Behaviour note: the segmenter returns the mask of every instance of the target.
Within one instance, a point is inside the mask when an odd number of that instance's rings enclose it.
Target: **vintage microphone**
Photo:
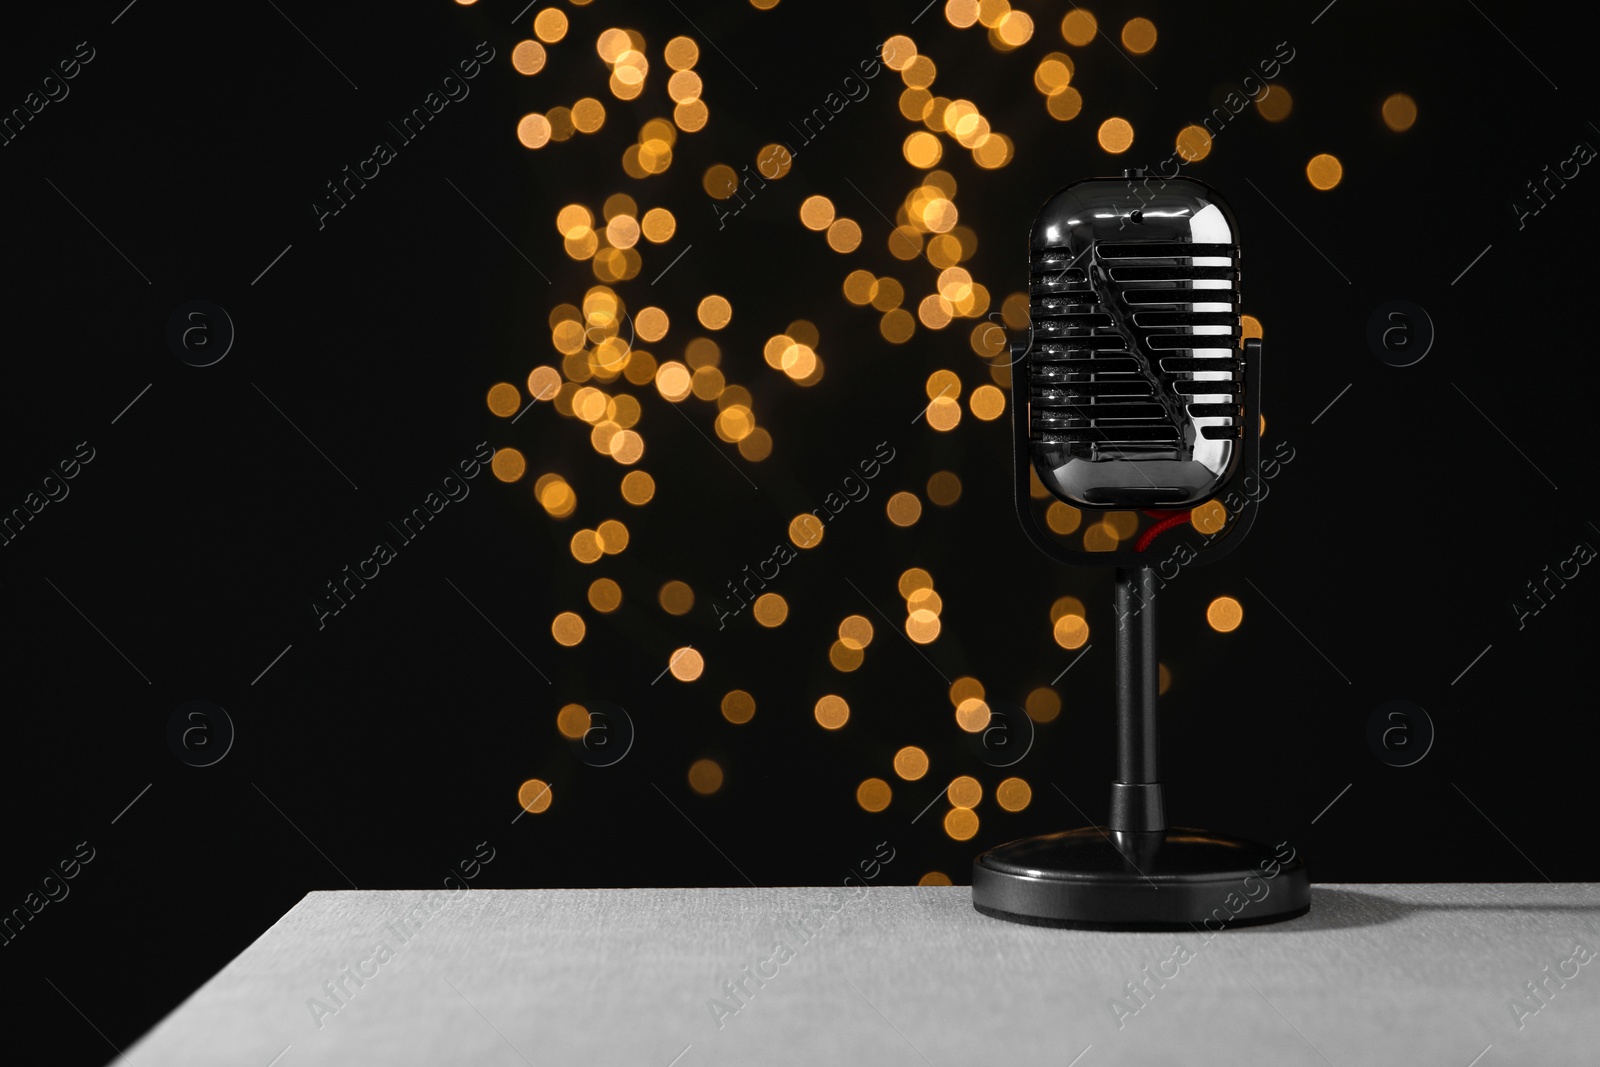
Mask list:
[[[1125,171],[1123,179],[1089,179],[1069,185],[1046,202],[1034,225],[1030,250],[1030,339],[1011,351],[1016,502],[1024,529],[1035,545],[1058,562],[1115,567],[1118,761],[1107,824],[1009,842],[978,855],[972,871],[973,906],[985,915],[1028,924],[1133,929],[1242,926],[1291,918],[1309,910],[1311,889],[1304,862],[1287,842],[1276,847],[1168,824],[1159,773],[1156,556],[1188,565],[1213,561],[1238,545],[1254,519],[1255,507],[1230,508],[1223,502],[1249,499],[1239,488],[1259,474],[1261,342],[1253,337],[1240,349],[1238,228],[1231,212],[1212,188],[1190,178],[1161,179]],[[1052,498],[1076,510],[1077,521],[1051,523],[1045,517]],[[1039,503],[1032,498],[1030,471],[1051,495]]]

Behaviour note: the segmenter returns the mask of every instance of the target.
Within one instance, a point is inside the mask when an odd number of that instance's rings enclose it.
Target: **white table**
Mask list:
[[[966,887],[877,887],[857,892],[824,888],[312,892],[128,1052],[131,1063],[153,1067],[298,1067],[309,1064],[453,1065],[816,1065],[1129,1064],[1235,1065],[1248,1053],[1281,1065],[1600,1065],[1600,959],[1574,960],[1575,945],[1600,952],[1600,886],[1593,884],[1316,885],[1311,914],[1287,923],[1215,934],[1081,932],[1018,926],[977,915]],[[1524,983],[1544,981],[1547,1001],[1533,1000]],[[724,984],[743,980],[748,994],[736,1000]],[[1141,981],[1147,991],[1142,1004],[1127,989]]]

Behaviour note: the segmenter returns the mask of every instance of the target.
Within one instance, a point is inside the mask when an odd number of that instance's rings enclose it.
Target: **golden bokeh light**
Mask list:
[[[922,255],[922,233],[918,228],[907,223],[898,226],[890,232],[887,242],[889,250],[894,257],[903,261],[914,261]]]
[[[547,56],[545,48],[536,40],[523,40],[512,49],[511,58],[514,69],[524,75],[532,75],[537,73],[544,67]]]
[[[842,641],[834,641],[830,647],[828,655],[830,663],[836,670],[847,673],[858,669],[864,661],[864,652],[859,648],[848,646]]]
[[[600,101],[592,97],[586,97],[575,102],[572,108],[572,121],[575,128],[582,133],[593,133],[602,127],[605,120],[605,110]]]
[[[933,588],[933,578],[925,569],[913,567],[904,571],[897,581],[897,588],[902,598],[908,598],[920,590]]]
[[[1082,111],[1082,97],[1077,89],[1069,85],[1047,98],[1047,109],[1051,117],[1059,121],[1071,121]]]
[[[1126,540],[1132,537],[1137,530],[1139,525],[1138,513],[1131,511],[1112,511],[1104,514],[1102,521],[1113,530],[1118,541]]]
[[[741,456],[752,462],[759,462],[768,458],[772,451],[772,437],[765,428],[757,426],[750,434],[739,441],[738,446]]]
[[[1381,111],[1384,122],[1389,129],[1396,132],[1403,132],[1411,128],[1417,118],[1417,105],[1412,97],[1404,93],[1394,93],[1387,97],[1382,104]]]
[[[538,113],[530,113],[523,116],[516,128],[516,136],[523,146],[532,149],[541,148],[551,140],[552,126],[546,116]]]
[[[943,628],[938,614],[928,609],[918,609],[910,612],[906,625],[907,636],[916,644],[928,644],[936,640]]]
[[[1219,596],[1211,601],[1206,610],[1206,617],[1208,625],[1217,632],[1226,633],[1236,630],[1242,622],[1243,613],[1242,606],[1238,600],[1229,596]]]
[[[918,306],[918,319],[926,326],[933,329],[941,329],[949,324],[952,317],[950,313],[948,303],[936,294],[930,294],[921,301]]]
[[[650,343],[655,343],[665,337],[670,327],[670,319],[666,312],[654,306],[642,308],[633,318],[634,327],[640,339]]]
[[[1102,149],[1113,154],[1119,154],[1131,147],[1134,137],[1133,127],[1127,120],[1119,117],[1111,117],[1103,121],[1097,132],[1097,140]]]
[[[580,616],[572,612],[562,612],[555,617],[551,626],[552,635],[559,644],[569,647],[578,645],[584,638],[586,631],[586,625]]]
[[[709,796],[719,791],[724,783],[724,772],[720,764],[710,758],[702,758],[693,762],[687,771],[687,779],[691,789],[703,796]]]
[[[617,462],[624,465],[630,465],[642,458],[644,448],[643,439],[638,433],[632,430],[624,429],[612,436],[608,448],[611,457]]]
[[[609,613],[616,610],[622,602],[622,592],[618,583],[610,578],[600,578],[591,583],[588,590],[587,598],[591,606],[600,613]]]
[[[1170,687],[1172,679],[1171,671],[1165,663],[1158,663],[1158,695],[1164,695]]]
[[[590,228],[595,220],[593,215],[587,207],[575,203],[566,205],[557,213],[556,222],[558,231],[565,237],[571,238],[582,233]]]
[[[1069,650],[1075,650],[1082,647],[1088,641],[1089,627],[1083,616],[1068,613],[1057,619],[1053,627],[1053,638],[1060,647]]]
[[[605,520],[596,529],[596,536],[604,554],[611,555],[618,554],[626,548],[629,540],[629,534],[625,525],[616,520]]]
[[[1152,50],[1157,40],[1157,31],[1153,22],[1147,18],[1137,17],[1126,22],[1121,33],[1121,39],[1124,46],[1129,52],[1142,55]]]
[[[873,301],[878,287],[878,281],[870,271],[857,269],[850,272],[845,278],[842,289],[847,300],[857,306],[864,306]]]
[[[554,398],[561,386],[561,378],[559,372],[552,367],[542,365],[533,369],[527,378],[527,388],[532,399],[536,401],[548,401]]]
[[[1037,90],[1047,97],[1059,94],[1067,88],[1075,71],[1075,65],[1072,59],[1063,52],[1051,52],[1041,60],[1034,73],[1034,83]]]
[[[901,344],[909,340],[914,333],[915,321],[912,315],[903,308],[896,308],[885,313],[880,320],[880,333],[889,343]]]
[[[753,718],[756,708],[756,703],[752,695],[744,690],[736,689],[728,692],[723,698],[720,706],[723,717],[729,722],[737,725],[748,723]]]
[[[862,232],[858,223],[851,219],[841,217],[836,219],[829,225],[827,233],[827,242],[834,251],[842,253],[853,252],[859,245],[862,238]]]
[[[695,598],[692,588],[686,583],[679,580],[669,580],[658,589],[658,602],[663,610],[672,615],[679,616],[686,614],[692,609]]]
[[[926,775],[929,768],[929,758],[922,748],[914,746],[907,746],[900,749],[894,756],[893,765],[895,773],[904,780],[911,781],[919,780]]]
[[[968,733],[979,733],[987,729],[991,720],[991,709],[985,701],[976,697],[969,697],[961,702],[955,710],[955,716],[958,727]]]
[[[959,708],[963,701],[981,701],[984,697],[984,683],[969,675],[963,675],[950,683],[950,706]]]
[[[1078,529],[1082,521],[1082,510],[1060,501],[1054,501],[1046,510],[1046,523],[1053,532],[1062,535],[1071,534]]]
[[[787,618],[789,609],[786,599],[777,593],[767,592],[758,597],[753,604],[753,613],[758,624],[768,629],[779,627]]]
[[[570,139],[576,132],[572,122],[571,109],[564,107],[551,108],[546,117],[551,128],[550,139],[556,142],[563,142]]]
[[[521,406],[521,396],[516,386],[509,383],[502,382],[492,386],[487,395],[487,403],[492,413],[501,417],[508,417],[515,414]]]
[[[676,72],[670,76],[668,83],[668,94],[677,104],[688,104],[698,100],[703,90],[703,81],[695,71],[686,70]]]
[[[518,803],[528,813],[542,813],[550,807],[552,800],[551,786],[543,780],[533,778],[522,783],[518,790]]]
[[[561,708],[557,717],[557,730],[569,740],[581,740],[590,729],[592,721],[590,712],[580,704],[568,704]]]
[[[790,343],[783,348],[779,361],[779,368],[794,381],[801,382],[815,375],[819,362],[811,346],[801,343]]]
[[[748,407],[740,404],[733,404],[719,412],[714,424],[715,431],[720,439],[730,443],[738,443],[755,430],[754,416]]]
[[[788,528],[788,535],[792,543],[803,549],[814,547],[821,542],[824,532],[823,524],[814,514],[802,513],[792,519]]]
[[[937,616],[942,610],[942,599],[938,593],[930,588],[915,590],[906,600],[908,612],[927,611]]]
[[[1031,802],[1032,794],[1031,788],[1025,780],[1017,777],[1005,778],[995,789],[995,800],[1001,808],[1010,812],[1023,811]]]
[[[960,422],[962,409],[958,401],[948,396],[940,396],[931,401],[926,409],[928,424],[937,431],[946,432],[955,428]]]
[[[921,516],[922,504],[915,494],[902,490],[892,495],[887,502],[886,509],[889,520],[896,526],[907,527],[916,523]]]
[[[967,28],[973,25],[979,18],[979,0],[947,0],[944,11],[947,21],[956,28]]]
[[[1209,536],[1221,530],[1228,520],[1228,514],[1223,504],[1215,500],[1210,500],[1190,510],[1190,523],[1198,533]]]
[[[645,239],[652,243],[659,244],[671,239],[676,230],[676,220],[672,212],[664,208],[657,207],[647,211],[641,220],[641,230]]]
[[[930,502],[941,507],[950,507],[959,500],[962,490],[962,484],[958,475],[951,471],[937,471],[927,480],[926,491]]]
[[[1336,187],[1342,179],[1343,170],[1341,162],[1333,155],[1324,153],[1313,156],[1306,166],[1306,176],[1314,188],[1325,191]]]
[[[917,131],[907,137],[902,148],[903,154],[908,163],[918,168],[927,169],[937,165],[942,154],[942,147],[938,139],[934,134],[924,131]]]
[[[548,474],[542,476],[535,482],[534,491],[535,498],[551,517],[561,519],[570,516],[576,507],[577,500],[576,495],[569,484],[558,475]]]
[[[947,812],[943,822],[944,830],[949,837],[957,841],[969,840],[978,833],[979,819],[975,812],[969,808],[957,807]]]
[[[632,42],[627,32],[616,28],[610,28],[601,33],[597,39],[596,50],[603,61],[609,65],[615,64],[623,53],[632,49]]]
[[[983,421],[993,421],[1001,416],[1005,409],[1005,394],[993,385],[985,384],[977,388],[970,397],[969,406],[974,416]]]
[[[543,43],[552,44],[563,39],[568,29],[568,18],[563,12],[555,8],[547,8],[538,14],[534,21],[533,28],[536,35]]]
[[[724,297],[714,294],[701,299],[697,309],[697,318],[708,329],[717,330],[726,327],[731,320],[732,312],[731,303]]]
[[[992,29],[991,43],[1008,50],[1018,47],[1031,39],[1034,31],[1034,24],[1031,17],[1026,12],[1019,10],[1011,10],[1006,12]]]
[[[731,198],[738,190],[738,174],[727,164],[715,164],[707,169],[702,176],[702,186],[706,193],[715,199],[724,200]]]
[[[900,306],[906,297],[906,287],[887,275],[872,282],[872,292],[869,299],[870,304],[881,312],[890,312]]]
[[[1057,598],[1053,603],[1050,610],[1050,618],[1052,625],[1065,615],[1072,614],[1080,616],[1086,616],[1085,608],[1082,601],[1075,596],[1068,595]]]
[[[521,452],[514,448],[502,448],[496,450],[491,461],[491,468],[495,477],[502,482],[510,483],[518,481],[526,471],[526,462]]]
[[[838,626],[838,636],[841,643],[852,649],[863,649],[869,646],[874,636],[874,629],[870,621],[862,615],[849,615]]]
[[[936,80],[937,68],[931,58],[925,55],[918,55],[900,70],[903,82],[909,89],[927,89]]]
[[[677,402],[683,400],[689,395],[692,385],[692,375],[687,367],[675,361],[669,361],[658,366],[655,378],[655,384],[662,397],[670,401]]]
[[[1085,550],[1093,552],[1108,552],[1117,550],[1119,539],[1116,527],[1104,521],[1100,521],[1092,524],[1084,531],[1083,540]]]
[[[676,649],[669,658],[669,671],[679,681],[690,682],[699,678],[704,671],[704,658],[699,652],[691,647]]]
[[[697,99],[689,102],[678,104],[674,110],[674,124],[681,130],[692,133],[703,129],[709,120],[709,110],[703,99]]]
[[[912,39],[904,35],[895,35],[887,39],[879,49],[884,65],[893,70],[902,71],[911,65],[917,55],[917,47]]]
[[[856,801],[863,810],[874,813],[883,811],[889,804],[892,798],[892,790],[888,782],[880,778],[873,777],[862,781],[856,791]]]
[[[954,779],[947,788],[946,797],[953,806],[959,808],[974,809],[980,803],[983,793],[981,784],[973,777],[964,775]]]
[[[808,228],[815,231],[826,230],[834,220],[835,210],[831,200],[822,195],[813,195],[806,198],[802,203],[799,210],[801,221]]]
[[[842,728],[848,721],[850,712],[847,702],[840,696],[829,694],[819,699],[814,706],[814,716],[817,722],[826,729],[835,730]]]
[[[1024,707],[1030,718],[1036,722],[1045,723],[1053,721],[1059,716],[1061,709],[1060,697],[1053,689],[1046,687],[1038,687],[1031,691],[1025,699]]]
[[[1187,162],[1197,162],[1206,158],[1210,153],[1212,146],[1212,138],[1206,127],[1195,125],[1187,125],[1180,130],[1175,139],[1175,146],[1180,156]]]
[[[598,536],[593,529],[586,528],[578,531],[572,536],[569,545],[571,553],[575,559],[582,563],[591,564],[598,561],[604,554]]]
[[[664,59],[670,68],[678,71],[692,69],[699,59],[698,44],[688,37],[678,36],[668,41],[663,50]]]
[[[949,876],[943,872],[937,871],[930,871],[922,875],[918,882],[918,886],[949,886],[953,884]],[[967,0],[951,0],[952,3],[965,2]]]
[[[935,197],[927,201],[922,214],[922,221],[929,231],[935,233],[946,233],[954,228],[959,218],[959,212],[955,204],[947,197]]]
[[[1287,89],[1280,85],[1272,85],[1254,102],[1260,116],[1270,122],[1280,122],[1288,118],[1293,108],[1293,99]]]
[[[757,172],[764,178],[770,180],[778,180],[786,176],[792,168],[794,158],[787,146],[777,143],[766,144],[757,154],[756,161]]]
[[[1089,44],[1094,38],[1098,29],[1097,21],[1091,13],[1081,8],[1075,8],[1064,16],[1060,29],[1062,36],[1067,43],[1080,47]]]

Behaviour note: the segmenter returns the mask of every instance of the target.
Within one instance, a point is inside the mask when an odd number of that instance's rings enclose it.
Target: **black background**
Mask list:
[[[1586,37],[1512,5],[1273,4],[1097,6],[1111,39],[1128,16],[1152,17],[1162,36],[1146,57],[1061,43],[1061,6],[1032,4],[1035,38],[1012,55],[912,4],[569,5],[572,28],[536,77],[509,66],[535,15],[498,0],[363,6],[118,2],[40,6],[0,41],[5,110],[86,39],[96,57],[0,154],[6,269],[2,508],[9,512],[84,440],[96,457],[0,554],[6,629],[5,913],[85,839],[96,859],[0,953],[10,1016],[67,1062],[103,1062],[159,1019],[311,889],[433,887],[484,840],[496,851],[474,887],[832,884],[884,839],[897,849],[885,882],[964,872],[981,847],[1103,817],[1110,762],[1110,576],[1050,565],[1023,541],[1008,494],[1008,424],[971,418],[946,435],[912,423],[933,369],[956,369],[968,391],[989,378],[959,325],[892,347],[839,287],[856,266],[902,279],[911,304],[932,289],[934,268],[889,257],[885,219],[915,183],[891,70],[721,230],[699,177],[712,164],[751,165],[893,33],[909,33],[940,66],[935,92],[972,99],[1018,149],[1008,167],[984,172],[946,138],[962,219],[981,239],[970,269],[999,298],[1024,286],[1025,237],[1039,203],[1068,180],[1162,161],[1174,138],[1288,40],[1294,113],[1280,125],[1243,113],[1190,172],[1225,192],[1244,230],[1244,309],[1265,323],[1267,444],[1294,447],[1246,546],[1223,563],[1184,574],[1163,597],[1167,801],[1180,822],[1301,846],[1316,881],[1591,880],[1591,581],[1586,569],[1521,629],[1510,602],[1579,541],[1598,542],[1584,452],[1592,348],[1574,310],[1590,305],[1588,168],[1519,229],[1512,199],[1596,131]],[[710,436],[713,406],[634,387],[657,499],[640,510],[620,501],[618,465],[591,450],[585,425],[538,409],[513,426],[486,411],[485,390],[553,362],[547,314],[596,283],[587,265],[563,255],[555,211],[622,191],[677,214],[678,232],[619,293],[673,315],[657,358],[680,358],[702,295],[732,300],[722,364],[777,443],[756,465]],[[1035,787],[1024,813],[982,804],[977,838],[952,842],[925,806],[956,773],[998,783],[954,726],[944,678],[975,674],[993,697],[1016,701],[1073,662],[1049,637],[1049,603],[1066,592],[1088,605],[1092,648],[1058,686],[1065,708],[1015,770]],[[867,502],[846,513],[777,580],[792,615],[772,632],[743,616],[719,632],[711,599],[883,440],[897,450]],[[484,474],[322,631],[309,603],[481,441],[523,451],[530,474],[512,486]],[[320,231],[311,200],[484,40],[497,53],[470,89]],[[619,164],[645,119],[671,113],[660,46],[680,32],[699,40],[710,126],[680,138],[667,174],[635,182]],[[586,767],[553,728],[561,704],[603,698],[627,708],[639,738],[616,767]],[[1439,337],[1421,364],[1391,368],[1366,346],[1368,315],[1392,298],[1425,306]],[[165,343],[168,315],[192,298],[225,306],[238,340],[215,367],[187,367]],[[239,733],[225,760],[186,767],[166,746],[167,717],[191,698],[223,705]],[[1392,698],[1426,707],[1438,736],[1426,760],[1397,770],[1368,749],[1367,717]],[[876,611],[902,615],[894,580],[908,566],[927,567],[944,599],[943,636],[918,652]],[[513,136],[518,117],[589,95],[607,105],[603,130],[529,152]],[[762,363],[761,344],[797,317],[817,323],[826,378],[803,390]],[[643,98],[615,100],[593,42],[610,25],[640,30],[653,65]],[[962,499],[903,530],[885,520],[881,502],[943,468],[962,476]],[[1072,53],[1085,110],[1068,124],[1050,119],[1031,72],[1049,50]],[[842,257],[797,221],[798,202],[817,192],[863,226],[862,249]],[[566,551],[572,531],[609,517],[629,523],[628,551],[585,568]],[[878,626],[863,669],[841,676],[826,661],[838,620],[855,612]],[[580,496],[573,520],[551,520],[529,492],[543,471],[563,472]],[[1110,114],[1131,120],[1137,140],[1120,160],[1096,147],[1095,127]],[[1225,636],[1204,626],[1205,604],[1224,593],[1244,602],[1245,625]],[[708,664],[697,683],[657,679],[674,648],[694,644]],[[934,771],[915,784],[891,776],[892,752],[908,743],[929,751]],[[515,821],[517,785],[534,776],[553,783],[551,809]],[[712,798],[690,792],[684,772],[699,757],[718,759],[728,779]],[[1390,92],[1416,97],[1420,121],[1396,135],[1378,117]],[[624,586],[624,609],[598,617],[583,592],[602,573]],[[553,643],[549,622],[563,609],[585,615],[589,637],[574,650]],[[830,734],[809,713],[826,691],[850,699],[850,725]],[[853,791],[869,775],[897,783],[886,812],[862,813]],[[654,589],[674,577],[697,590],[689,616],[662,613]],[[1320,151],[1344,161],[1343,183],[1318,193],[1303,168]],[[756,719],[732,727],[717,704],[735,686],[756,694]]]

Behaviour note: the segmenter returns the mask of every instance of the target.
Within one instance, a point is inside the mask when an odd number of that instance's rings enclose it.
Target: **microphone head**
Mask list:
[[[1190,178],[1136,177],[1080,180],[1051,197],[1037,217],[1030,239],[1030,337],[1012,366],[1013,416],[1019,513],[1030,536],[1046,553],[1066,562],[1135,566],[1153,563],[1179,541],[1191,545],[1190,557],[1214,558],[1239,542],[1255,514],[1237,484],[1255,474],[1259,455],[1259,338],[1241,345],[1238,227],[1231,212],[1216,191]]]

